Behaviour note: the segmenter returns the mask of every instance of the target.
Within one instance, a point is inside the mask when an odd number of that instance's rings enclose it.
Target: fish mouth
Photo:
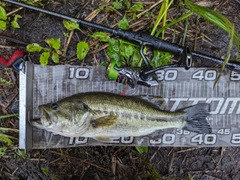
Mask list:
[[[39,128],[43,128],[43,124],[41,120],[42,119],[33,119],[29,122],[34,126]]]
[[[43,128],[47,125],[48,126],[52,124],[51,118],[49,114],[46,109],[43,108],[45,107],[39,106],[40,116],[40,118],[39,119],[35,119],[31,120],[31,124],[34,126],[38,127],[39,128]]]

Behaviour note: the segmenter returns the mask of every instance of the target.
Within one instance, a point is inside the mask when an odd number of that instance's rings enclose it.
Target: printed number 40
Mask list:
[[[193,136],[191,140],[192,143],[198,143],[200,145],[202,144],[211,145],[215,144],[217,140],[217,138],[216,134],[208,134],[204,135],[202,134],[198,134],[194,136]]]
[[[203,70],[200,70],[196,72],[192,75],[192,79],[196,79],[200,81],[204,80],[207,81],[211,81],[216,79],[217,72],[215,71],[217,70],[205,70],[207,71]]]

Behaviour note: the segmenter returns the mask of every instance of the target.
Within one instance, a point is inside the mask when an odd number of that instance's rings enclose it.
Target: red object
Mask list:
[[[0,65],[4,67],[11,67],[18,58],[23,58],[24,56],[24,52],[21,50],[16,50],[12,55],[10,59],[8,60],[1,56],[0,57]]]

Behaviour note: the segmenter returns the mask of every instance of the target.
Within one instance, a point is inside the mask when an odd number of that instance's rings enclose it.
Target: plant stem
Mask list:
[[[183,20],[187,18],[193,14],[193,12],[189,12],[185,14],[179,18],[164,26],[156,33],[157,38],[160,34],[161,33],[166,29],[169,27],[170,27]]]
[[[163,12],[161,12],[162,8],[160,10],[156,21],[154,25],[153,29],[151,33],[151,35],[154,35],[156,31],[156,29],[158,26],[164,15],[165,14],[166,14],[169,8],[173,2],[173,0],[171,0],[171,2],[167,5],[166,10],[165,8]]]
[[[0,119],[3,119],[11,117],[18,116],[20,114],[10,114],[6,115],[2,115],[1,114]]]

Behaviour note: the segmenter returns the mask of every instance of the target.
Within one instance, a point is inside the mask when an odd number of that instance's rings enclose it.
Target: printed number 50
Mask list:
[[[232,136],[231,143],[234,144],[240,144],[240,134],[232,134]]]
[[[231,70],[230,79],[232,81],[236,81],[240,80],[240,74],[238,72],[232,71]]]

